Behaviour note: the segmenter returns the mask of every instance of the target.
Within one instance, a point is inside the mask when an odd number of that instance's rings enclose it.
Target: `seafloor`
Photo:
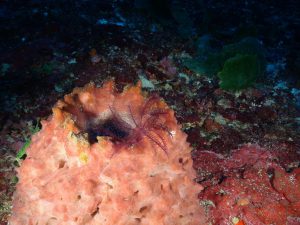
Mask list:
[[[0,81],[0,224],[6,224],[11,208],[11,198],[17,182],[15,168],[18,164],[16,154],[31,136],[36,125],[51,114],[51,109],[55,102],[76,87],[82,86],[91,81],[98,85],[109,79],[114,79],[118,90],[141,79],[145,91],[159,94],[175,112],[177,120],[188,135],[188,140],[193,148],[194,167],[197,171],[197,181],[206,188],[199,195],[200,203],[207,208],[207,214],[212,224],[234,224],[238,220],[246,224],[268,224],[287,225],[300,224],[300,78],[299,34],[300,22],[297,1],[273,1],[267,5],[257,1],[247,1],[238,4],[233,1],[183,1],[171,1],[187,11],[174,21],[174,8],[152,8],[148,10],[134,11],[131,1],[28,1],[2,1],[0,8],[1,29],[0,56],[1,68]],[[213,37],[215,50],[227,44],[235,43],[246,37],[254,37],[263,43],[266,70],[251,87],[238,91],[225,91],[219,87],[219,80],[217,76],[206,76],[186,66],[183,59],[187,57],[193,59],[197,54],[197,40],[205,35]],[[184,15],[193,19],[193,23],[182,22]],[[160,13],[162,9],[169,13]]]

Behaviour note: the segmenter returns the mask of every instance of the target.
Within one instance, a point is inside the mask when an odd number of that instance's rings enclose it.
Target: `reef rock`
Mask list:
[[[78,224],[127,225],[135,224],[156,225],[182,225],[205,224],[204,212],[197,199],[198,193],[202,190],[202,186],[194,182],[196,174],[192,167],[193,163],[190,154],[191,149],[174,116],[174,112],[160,99],[156,96],[147,97],[143,94],[139,85],[127,88],[121,93],[114,91],[114,82],[106,82],[102,88],[97,88],[93,83],[82,88],[78,88],[58,102],[53,109],[53,115],[42,123],[42,130],[33,136],[31,144],[27,150],[27,157],[22,163],[18,171],[19,181],[14,195],[12,215],[9,220],[10,225]]]
[[[209,209],[210,215],[210,220],[212,224],[225,225],[231,224],[260,225],[270,224],[277,225],[300,225],[300,168],[295,168],[293,171],[287,172],[279,165],[276,155],[271,151],[260,147],[256,145],[245,145],[239,149],[232,151],[231,155],[227,157],[208,151],[200,151],[195,162],[195,168],[202,172],[198,178],[206,189],[199,196]]]

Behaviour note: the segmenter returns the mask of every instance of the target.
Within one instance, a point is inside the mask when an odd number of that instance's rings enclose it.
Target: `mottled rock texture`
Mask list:
[[[194,165],[200,172],[199,178],[202,180],[201,184],[205,187],[205,191],[201,192],[200,197],[204,202],[209,203],[210,219],[213,224],[224,225],[233,223],[234,218],[239,218],[245,225],[263,225],[267,224],[280,225],[300,225],[300,168],[296,168],[290,172],[286,172],[278,163],[278,157],[271,151],[251,144],[232,151],[231,155],[227,157],[208,151],[203,151],[199,153]]]

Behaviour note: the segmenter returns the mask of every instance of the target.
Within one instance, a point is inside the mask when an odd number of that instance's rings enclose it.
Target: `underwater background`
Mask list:
[[[149,93],[159,94],[172,109],[192,148],[192,155],[197,176],[196,181],[205,188],[199,195],[200,204],[207,210],[208,224],[262,224],[295,225],[300,224],[300,39],[300,2],[295,0],[258,1],[252,0],[238,1],[196,0],[192,1],[166,0],[116,0],[112,1],[30,0],[26,1],[4,0],[0,2],[0,194],[0,224],[6,224],[11,211],[13,193],[18,180],[15,170],[26,156],[26,149],[30,144],[31,136],[41,129],[40,121],[48,118],[52,113],[51,109],[57,101],[77,87],[81,87],[92,81],[98,86],[109,80],[114,80],[116,89],[120,91],[127,86],[141,81],[142,89]]]

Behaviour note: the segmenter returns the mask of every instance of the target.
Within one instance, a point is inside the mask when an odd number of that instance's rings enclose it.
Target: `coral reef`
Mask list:
[[[192,160],[190,154],[191,149],[186,141],[186,135],[181,130],[175,119],[173,111],[160,99],[156,96],[148,98],[142,94],[140,85],[128,87],[121,93],[115,91],[113,82],[106,82],[102,88],[98,88],[93,84],[87,85],[83,88],[77,88],[70,94],[65,96],[63,100],[59,101],[53,109],[53,115],[42,123],[42,130],[34,135],[27,151],[27,157],[22,163],[18,171],[19,180],[13,199],[13,211],[9,221],[10,225],[23,224],[127,224],[179,224],[183,225],[204,224],[206,220],[204,210],[198,203],[197,196],[203,188],[194,181],[196,174],[192,166]]]
[[[297,205],[274,199],[276,190],[281,193],[293,193],[299,182],[297,169],[300,164],[300,59],[298,1],[189,1],[167,0],[63,1],[30,1],[2,1],[0,12],[1,20],[0,26],[3,34],[1,38],[0,68],[0,225],[5,225],[12,212],[12,197],[17,182],[15,168],[22,164],[27,148],[31,144],[32,128],[41,126],[38,121],[48,118],[55,103],[75,87],[81,87],[92,80],[97,86],[109,79],[116,79],[115,88],[122,91],[125,86],[142,79],[142,88],[159,94],[176,113],[176,117],[193,149],[195,164],[198,171],[198,180],[205,189],[200,196],[201,203],[208,208],[210,222],[238,225],[260,224],[256,220],[267,222],[271,220],[273,225],[300,225],[297,213],[281,218],[282,212],[296,212]],[[61,111],[78,116],[78,130],[72,138],[83,139],[91,146],[98,145],[97,136],[102,136],[100,142],[114,146],[110,153],[113,160],[132,146],[149,146],[163,157],[171,157],[170,141],[174,135],[172,126],[163,121],[168,114],[168,109],[155,110],[157,102],[150,96],[139,106],[145,110],[136,110],[131,104],[121,109],[112,103],[104,110],[110,117],[107,121],[100,120],[100,130],[97,122],[98,115],[81,114],[66,100],[67,107]],[[240,56],[255,56],[262,70],[248,82],[245,78],[245,64]],[[235,158],[232,150],[240,147],[246,143],[255,143],[265,151],[249,150],[242,161],[234,163]],[[13,217],[29,214],[37,208],[30,200],[25,213],[17,215],[16,204]],[[259,152],[264,152],[261,166],[248,159]],[[230,71],[219,84],[218,72],[226,70],[225,63],[231,65]],[[223,90],[226,81],[232,84],[241,84],[240,80],[249,84]],[[296,183],[291,184],[273,175],[279,171],[283,179],[289,178]],[[59,137],[56,127],[51,134],[62,143],[65,136]],[[58,156],[41,148],[46,157]],[[88,163],[91,157],[83,154],[79,157]],[[278,188],[275,184],[276,179],[286,185]],[[277,207],[278,214],[274,213],[270,207],[274,203]],[[67,171],[61,160],[61,170]],[[34,189],[25,187],[24,193]],[[248,194],[247,198],[242,197],[245,190]],[[254,216],[252,221],[245,214]],[[226,198],[229,205],[233,203],[232,207],[227,207]],[[64,190],[61,185],[57,192]],[[263,163],[270,166],[267,170]],[[77,157],[68,157],[71,161]],[[21,195],[19,199],[28,199]],[[237,65],[239,70],[231,67]],[[265,184],[268,189],[262,189]],[[251,187],[257,187],[257,192]],[[239,90],[250,85],[247,89]],[[36,202],[40,204],[40,197]]]

